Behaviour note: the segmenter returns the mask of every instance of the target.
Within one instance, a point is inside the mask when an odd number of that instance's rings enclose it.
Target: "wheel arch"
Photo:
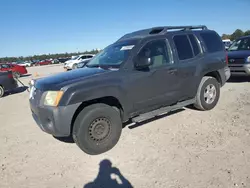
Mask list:
[[[203,77],[208,76],[213,77],[217,80],[220,85],[220,87],[223,83],[222,84],[222,79],[220,73],[217,71],[209,71],[211,72],[207,72]]]

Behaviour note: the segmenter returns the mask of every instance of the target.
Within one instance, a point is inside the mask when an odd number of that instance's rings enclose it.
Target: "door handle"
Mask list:
[[[166,72],[170,74],[175,74],[177,71],[177,69],[170,69]]]

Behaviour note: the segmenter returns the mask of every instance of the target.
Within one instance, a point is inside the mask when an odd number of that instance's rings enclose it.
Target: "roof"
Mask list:
[[[239,39],[250,38],[250,35],[246,35],[248,36],[244,36],[237,38]]]
[[[126,34],[119,39],[117,40],[119,41],[128,39],[139,38],[143,38],[155,35],[163,35],[170,31],[188,31],[196,29],[207,30],[207,27],[204,25],[200,25],[196,26],[164,26],[156,27],[140,30],[130,33]]]

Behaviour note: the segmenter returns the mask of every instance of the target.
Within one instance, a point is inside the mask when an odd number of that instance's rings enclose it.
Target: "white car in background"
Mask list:
[[[86,61],[89,60],[95,56],[96,55],[90,54],[82,54],[84,55],[75,56],[73,57],[69,60],[64,63],[64,69],[68,70],[77,69],[77,64],[86,60]]]
[[[30,67],[32,63],[29,61],[25,61],[21,62],[14,63],[21,66]]]

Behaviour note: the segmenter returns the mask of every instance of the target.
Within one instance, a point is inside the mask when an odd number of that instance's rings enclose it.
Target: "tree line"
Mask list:
[[[67,53],[68,52],[64,53],[48,54],[37,55],[24,57],[23,56],[17,57],[6,57],[0,58],[0,62],[8,62],[25,61],[40,60],[53,59],[64,58],[68,58],[74,56],[76,56],[82,54],[97,54],[99,52],[98,49],[94,49],[90,51],[79,52]]]
[[[240,37],[250,35],[250,30],[245,31],[245,32],[240,29],[236,29],[232,34],[222,34],[222,39],[230,39],[232,41]]]

